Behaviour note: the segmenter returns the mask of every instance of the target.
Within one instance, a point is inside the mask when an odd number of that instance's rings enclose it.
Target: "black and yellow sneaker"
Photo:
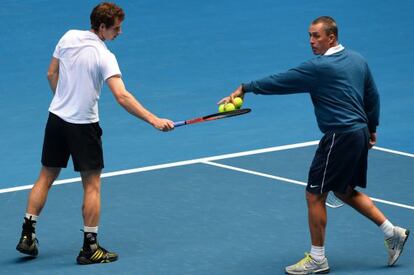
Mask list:
[[[78,264],[84,265],[86,264],[107,263],[116,261],[118,259],[118,255],[114,252],[110,252],[103,248],[98,245],[96,250],[86,251],[82,248],[76,260]]]
[[[33,238],[29,235],[23,234],[22,235],[16,248],[19,252],[35,257],[38,255],[38,242],[37,238]]]
[[[38,255],[38,241],[36,237],[35,236],[35,231],[36,221],[32,220],[31,217],[29,219],[25,217],[24,218],[24,222],[22,226],[22,230],[21,237],[16,247],[17,250],[22,253],[35,257]]]

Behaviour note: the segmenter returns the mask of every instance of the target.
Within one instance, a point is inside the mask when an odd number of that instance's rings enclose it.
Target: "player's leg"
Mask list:
[[[379,226],[385,222],[386,218],[382,212],[377,208],[373,202],[368,196],[361,192],[356,190],[352,187],[349,187],[346,192],[347,193],[342,194],[342,193],[335,192],[335,195],[344,202],[352,207],[360,213],[368,218],[372,221]]]
[[[388,265],[394,265],[398,259],[402,251],[409,234],[408,230],[398,227],[393,225],[375,205],[373,201],[366,195],[359,191],[355,190],[355,186],[359,186],[365,188],[367,184],[368,153],[370,146],[369,142],[370,138],[369,132],[366,128],[354,133],[350,133],[348,139],[348,148],[352,148],[356,158],[352,160],[347,160],[347,163],[353,163],[352,171],[352,177],[348,181],[350,186],[346,186],[341,192],[336,192],[335,195],[348,204],[360,213],[378,225],[383,232],[385,237],[389,255],[388,260]]]
[[[356,190],[352,187],[348,187],[346,194],[335,193],[336,196],[375,223],[384,233],[385,241],[388,252],[388,265],[390,266],[394,265],[400,256],[402,252],[409,235],[409,230],[407,229],[396,226],[393,225],[385,216],[375,205],[373,201],[365,194],[361,192]]]
[[[70,134],[71,138],[69,144],[75,170],[80,172],[84,191],[83,198],[82,212],[84,223],[84,239],[82,248],[77,258],[78,264],[87,264],[111,262],[117,260],[118,256],[116,253],[109,252],[100,246],[97,239],[100,216],[101,200],[100,193],[101,195],[101,171],[104,167],[102,141],[101,142],[102,131],[98,123],[77,125],[67,124],[66,131]]]
[[[54,181],[59,175],[61,168],[66,167],[70,155],[67,146],[62,129],[63,121],[54,114],[50,113],[48,119],[45,129],[44,140],[42,152],[42,167],[39,176],[32,189],[29,196],[27,206],[21,237],[17,246],[16,249],[21,252],[29,255],[36,256],[38,253],[38,249],[36,244],[37,240],[35,236],[35,227],[38,217],[46,202],[49,189]]]
[[[59,175],[61,168],[49,167],[42,166],[39,176],[32,189],[29,195],[27,207],[26,212],[34,215],[38,216],[42,210],[46,202],[48,193],[53,183]]]
[[[329,267],[327,259],[325,256],[324,248],[325,232],[327,221],[327,214],[325,202],[328,193],[316,194],[306,191],[306,197],[308,209],[308,221],[312,244],[310,253],[305,253],[305,258],[295,264],[285,268],[285,272],[288,274],[298,274],[329,273]]]
[[[58,176],[61,169],[42,166],[39,177],[35,183],[29,195],[27,206],[26,213],[22,227],[22,231],[20,239],[16,249],[22,253],[33,256],[37,256],[38,252],[36,235],[35,234],[35,230],[37,219],[41,212],[46,202],[48,193],[50,188],[55,180]]]
[[[320,194],[314,194],[306,191],[306,198],[308,209],[308,219],[309,227],[311,238],[312,245],[321,247],[324,246],[325,235],[325,231],[327,222],[327,214],[325,202],[326,202],[326,198],[328,193]]]
[[[104,263],[116,261],[118,257],[117,253],[110,252],[99,245],[97,238],[100,213],[100,209],[101,201],[100,196],[101,180],[100,178],[101,170],[90,170],[81,172],[82,181],[84,190],[84,195],[82,211],[84,222],[84,239],[83,246],[77,258],[77,262],[80,264],[85,264]]]
[[[99,223],[101,202],[100,197],[101,181],[100,177],[101,173],[101,170],[93,170],[89,171],[85,171],[81,172],[81,175],[84,193],[83,195],[82,216],[83,214],[84,225],[88,227],[96,227]]]
[[[327,222],[327,215],[325,203],[328,193],[322,190],[325,183],[325,179],[329,171],[327,173],[328,164],[335,138],[334,134],[328,133],[321,140],[318,147],[309,170],[308,183],[306,189],[306,197],[308,209],[308,222],[311,238],[312,245],[309,253],[305,253],[305,258],[296,263],[285,268],[285,272],[288,274],[300,274],[323,273],[329,273],[329,267],[327,259],[325,255],[324,241],[325,237],[325,230]]]

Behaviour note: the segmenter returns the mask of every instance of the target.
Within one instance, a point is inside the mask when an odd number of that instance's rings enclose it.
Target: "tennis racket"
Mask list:
[[[344,205],[344,204],[340,199],[335,196],[333,192],[329,192],[327,197],[326,202],[325,204],[329,207],[334,208],[338,208]]]
[[[231,117],[246,114],[248,113],[252,110],[248,108],[244,108],[246,109],[241,109],[230,111],[218,113],[213,114],[201,117],[191,119],[187,120],[179,121],[174,122],[174,127],[178,127],[186,125],[215,120]]]

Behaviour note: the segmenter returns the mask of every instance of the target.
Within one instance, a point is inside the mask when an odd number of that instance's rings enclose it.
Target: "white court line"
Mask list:
[[[241,152],[235,153],[202,158],[157,165],[143,167],[131,169],[117,171],[104,173],[100,176],[103,178],[130,174],[162,169],[182,166],[196,164],[201,163],[207,161],[213,161],[231,158],[240,157],[271,152],[280,151],[311,146],[319,144],[319,140],[315,140],[313,141],[272,147]],[[30,189],[34,186],[32,185],[25,185],[8,188],[0,189],[0,193],[6,193],[20,191]],[[378,147],[375,146],[374,149],[391,153],[405,156],[414,157],[414,154],[407,153],[399,151]],[[53,185],[58,185],[77,182],[81,181],[80,177],[54,181]],[[294,183],[303,185],[296,181],[290,183]]]
[[[103,178],[130,174],[162,169],[182,166],[196,164],[200,163],[204,161],[212,161],[225,159],[245,156],[258,154],[279,151],[317,145],[319,140],[293,144],[253,150],[235,153],[202,158],[157,165],[143,167],[112,172],[104,173],[100,176]],[[25,186],[20,186],[2,189],[0,189],[0,194],[5,193],[31,189],[34,185],[23,185]],[[82,181],[80,177],[68,179],[55,181],[52,185],[59,185],[69,183],[78,182]]]
[[[375,146],[372,148],[380,151],[381,151],[390,153],[399,155],[406,156],[413,158],[414,158],[414,154],[412,154],[404,152],[393,150],[389,149],[376,146]]]
[[[295,184],[305,186],[307,185],[307,183],[287,178],[272,175],[242,168],[237,167],[208,161],[203,161],[202,163],[213,166],[245,173],[254,175],[268,178],[281,181]],[[412,206],[404,204],[397,203],[390,201],[369,197],[374,201],[379,202],[385,204],[396,206],[409,209],[414,211],[414,206]]]
[[[283,177],[276,176],[269,174],[259,172],[242,168],[237,167],[218,163],[209,161],[204,161],[201,163],[214,166],[222,168],[236,171],[240,172],[254,175],[268,178],[281,181],[295,184],[305,186],[307,185],[307,183]]]

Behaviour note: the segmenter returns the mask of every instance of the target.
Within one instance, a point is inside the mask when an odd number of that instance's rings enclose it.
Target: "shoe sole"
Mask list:
[[[407,229],[406,228],[405,234],[406,236],[403,242],[402,247],[400,251],[400,252],[397,257],[393,263],[389,264],[389,266],[393,266],[398,260],[402,253],[406,242],[407,241],[410,234],[410,231]]]
[[[295,275],[299,275],[314,274],[328,274],[330,272],[330,268],[329,267],[326,269],[322,269],[309,273],[290,273],[286,271],[285,270],[285,274]]]
[[[95,264],[110,263],[118,260],[118,256],[113,258],[103,260],[100,262],[95,262],[88,259],[84,257],[77,257],[76,261],[77,261],[78,264],[82,265]]]
[[[16,248],[16,250],[22,253],[33,257],[37,257],[38,253],[38,251],[37,250],[33,252],[30,251],[26,248],[19,245]]]

